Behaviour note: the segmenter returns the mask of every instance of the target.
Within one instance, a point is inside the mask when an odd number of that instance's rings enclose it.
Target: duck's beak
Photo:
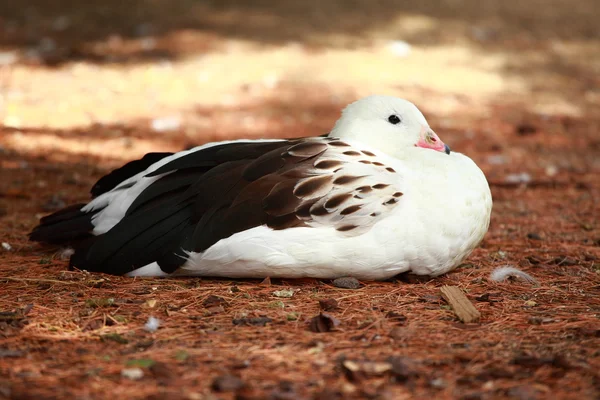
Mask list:
[[[418,147],[430,149],[450,154],[451,151],[449,146],[442,142],[438,136],[431,128],[427,126],[422,126],[420,134],[419,139],[416,145]]]

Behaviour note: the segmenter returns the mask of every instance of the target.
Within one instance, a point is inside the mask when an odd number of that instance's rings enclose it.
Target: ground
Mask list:
[[[465,399],[594,399],[600,397],[600,38],[596,0],[504,2],[471,0],[406,2],[388,0],[262,1],[30,1],[24,6],[0,3],[0,390],[0,398],[27,399],[79,398],[258,399],[414,398]],[[489,179],[495,204],[490,229],[481,246],[456,271],[432,280],[406,276],[387,282],[362,282],[359,289],[340,289],[327,280],[130,279],[70,270],[63,250],[27,242],[27,234],[42,216],[72,202],[86,201],[91,184],[108,171],[149,151],[176,150],[211,140],[237,137],[302,136],[326,133],[345,103],[374,92],[408,97],[422,109],[434,129],[449,146],[472,157]],[[439,292],[444,285],[459,286],[482,315],[477,322],[461,323]],[[536,278],[534,283],[519,279],[494,282],[490,272],[502,266],[514,266]],[[160,321],[158,328],[146,325],[152,316]]]

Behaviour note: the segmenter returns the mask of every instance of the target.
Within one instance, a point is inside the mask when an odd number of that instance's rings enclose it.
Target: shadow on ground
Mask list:
[[[403,40],[414,45],[431,46],[460,43],[467,43],[486,51],[507,45],[514,48],[545,47],[552,40],[589,42],[599,40],[600,34],[594,14],[595,0],[582,0],[574,4],[558,0],[505,3],[492,0],[432,1],[408,2],[392,0],[333,0],[329,2],[285,0],[275,2],[260,0],[226,0],[218,1],[196,0],[148,0],[85,2],[70,0],[32,0],[17,8],[10,2],[0,3],[0,46],[9,49],[20,49],[47,65],[56,65],[75,60],[85,60],[93,62],[143,62],[155,59],[173,59],[189,53],[201,54],[214,46],[214,37],[238,39],[267,45],[295,42],[318,47],[348,47],[369,43],[378,36],[386,40]]]

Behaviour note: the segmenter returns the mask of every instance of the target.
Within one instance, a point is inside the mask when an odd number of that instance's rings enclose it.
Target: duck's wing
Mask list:
[[[174,155],[173,153],[165,152],[160,152],[156,153],[148,153],[141,159],[132,161],[104,176],[95,183],[90,192],[93,198],[97,197],[105,193],[110,191],[123,182],[145,171],[152,165],[166,157]]]
[[[77,212],[88,216],[95,236],[78,249],[71,260],[71,265],[78,268],[115,274],[124,274],[156,261],[164,272],[171,273],[186,261],[188,251],[202,252],[217,242],[236,233],[264,225],[276,230],[308,227],[336,229],[342,235],[359,235],[367,230],[398,204],[402,195],[400,174],[375,153],[333,138],[307,138],[292,140],[233,142],[206,146],[163,157],[145,170],[120,181]],[[55,224],[50,227],[58,232],[61,224]],[[38,234],[33,240],[47,241]]]

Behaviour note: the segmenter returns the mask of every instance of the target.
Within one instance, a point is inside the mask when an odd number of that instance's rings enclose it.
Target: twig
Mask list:
[[[79,282],[68,282],[57,280],[50,279],[28,278],[5,277],[0,277],[0,281],[5,280],[9,281],[24,282],[32,282],[47,283],[51,283],[69,285],[83,285],[83,283]]]
[[[459,287],[453,286],[444,286],[440,289],[443,298],[450,304],[458,318],[465,323],[469,323],[478,320],[481,315]]]

